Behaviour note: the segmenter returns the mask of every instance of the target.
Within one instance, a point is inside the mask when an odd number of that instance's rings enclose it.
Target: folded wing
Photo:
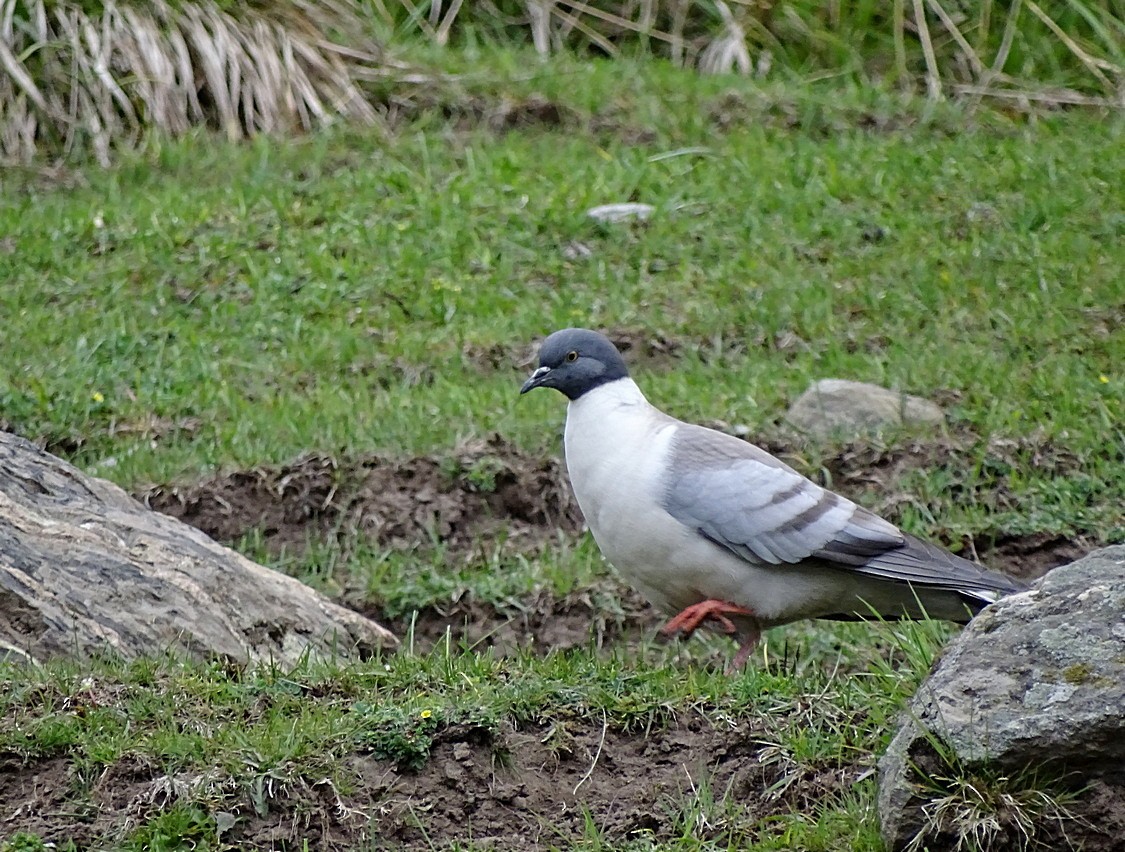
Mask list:
[[[880,579],[954,591],[985,603],[1021,587],[1004,577],[904,533],[890,523],[841,496],[824,489],[759,448],[731,436],[687,423],[680,427],[673,442],[664,507],[674,518],[752,564],[784,565],[813,560]]]

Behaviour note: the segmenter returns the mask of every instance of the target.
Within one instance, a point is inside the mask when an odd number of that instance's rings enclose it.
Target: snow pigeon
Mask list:
[[[908,534],[850,500],[816,484],[765,451],[734,436],[675,419],[650,404],[628,372],[624,359],[609,339],[591,330],[572,328],[553,332],[541,345],[538,366],[519,391],[553,387],[569,399],[564,436],[565,461],[572,487],[590,530],[606,559],[657,607],[673,615],[662,631],[689,634],[709,619],[742,642],[729,668],[743,668],[764,629],[806,618],[936,618],[962,623],[999,597],[1022,590],[1021,584]]]

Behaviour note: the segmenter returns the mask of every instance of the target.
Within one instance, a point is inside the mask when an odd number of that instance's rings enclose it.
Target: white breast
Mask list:
[[[678,423],[651,406],[631,379],[625,378],[594,389],[569,404],[564,440],[566,462],[571,483],[580,506],[593,535],[606,558],[630,582],[658,606],[673,609],[681,607],[680,600],[697,601],[699,593],[678,588],[686,578],[673,576],[674,568],[668,556],[684,547],[685,531],[659,504],[665,488],[662,475]]]

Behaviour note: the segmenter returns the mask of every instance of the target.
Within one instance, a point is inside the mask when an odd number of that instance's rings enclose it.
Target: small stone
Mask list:
[[[586,244],[580,241],[575,240],[568,243],[562,250],[563,257],[568,260],[578,260],[587,259],[593,256],[593,250]]]
[[[619,223],[631,221],[646,221],[656,211],[652,205],[640,203],[627,202],[602,205],[591,208],[586,211],[586,215],[591,218],[603,223]]]
[[[786,415],[788,422],[798,429],[811,435],[824,438],[836,435],[851,437],[858,433],[876,431],[884,428],[905,425],[941,425],[945,418],[940,407],[926,399],[866,383],[836,379],[824,379],[815,383],[793,403]]]

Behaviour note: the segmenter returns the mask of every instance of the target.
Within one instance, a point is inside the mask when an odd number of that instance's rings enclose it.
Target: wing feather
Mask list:
[[[905,537],[895,526],[863,510],[846,498],[826,490],[753,445],[703,427],[682,426],[675,439],[665,507],[678,520],[699,530],[703,535],[749,561],[761,564],[794,564],[813,557],[854,565],[859,557],[867,557],[901,545]]]
[[[840,495],[826,490],[759,448],[731,436],[702,427],[683,424],[674,438],[664,508],[675,518],[708,539],[753,564],[792,565],[811,559],[880,579],[955,591],[981,602],[991,602],[1001,595],[1021,589],[1021,585],[998,573],[988,571],[960,557],[901,532],[897,527]]]

